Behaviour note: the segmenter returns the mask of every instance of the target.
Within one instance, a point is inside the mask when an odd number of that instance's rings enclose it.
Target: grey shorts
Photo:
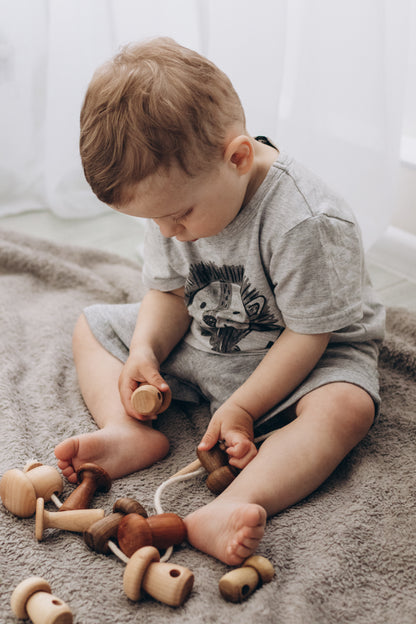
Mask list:
[[[204,399],[210,403],[211,414],[245,381],[264,357],[263,353],[245,353],[226,355],[204,352],[189,345],[182,340],[161,366],[161,373],[171,388],[174,400],[197,403]],[[374,400],[376,417],[380,406],[378,374],[378,340],[359,343],[330,343],[317,365],[302,383],[282,402],[254,423],[256,436],[272,431],[281,425],[282,412],[294,405],[304,395],[325,384],[337,382],[348,382],[363,388]],[[93,334],[103,347],[122,362],[126,361],[129,354],[129,347],[135,326],[140,303],[132,304],[96,304],[85,309],[84,313]]]

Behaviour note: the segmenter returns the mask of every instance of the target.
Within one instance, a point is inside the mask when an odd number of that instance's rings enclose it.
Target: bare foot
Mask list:
[[[185,518],[189,542],[196,548],[219,559],[229,565],[239,565],[257,549],[258,544],[263,536],[267,517],[265,509],[259,505],[251,503],[239,503],[217,499],[192,513]]]
[[[80,465],[86,462],[96,463],[106,470],[113,480],[151,465],[166,455],[169,449],[169,443],[166,437],[158,431],[131,418],[131,422],[118,425],[109,425],[96,431],[68,438],[57,445],[54,452],[58,460],[58,466],[66,478],[74,484],[77,480],[76,471]]]

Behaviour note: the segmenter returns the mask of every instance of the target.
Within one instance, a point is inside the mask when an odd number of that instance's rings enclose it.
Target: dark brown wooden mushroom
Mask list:
[[[224,450],[221,448],[221,444],[218,444],[208,451],[202,451],[198,449],[196,451],[197,456],[201,464],[209,474],[206,481],[206,485],[214,494],[218,494],[225,490],[228,485],[232,482],[239,471],[235,468],[229,465],[228,461],[228,457]]]
[[[120,549],[129,557],[140,548],[147,546],[153,546],[159,549],[165,549],[171,546],[181,544],[186,538],[186,527],[182,519],[175,514],[171,513],[158,514],[160,515],[151,516],[146,519],[136,514],[128,514],[119,523],[117,536]]]
[[[84,509],[88,508],[96,491],[108,491],[111,486],[111,479],[106,471],[98,465],[91,463],[87,463],[80,466],[77,472],[77,476],[79,484],[77,488],[71,493],[60,508],[59,511],[65,511],[77,509]]]
[[[91,526],[83,535],[85,543],[93,550],[102,554],[109,554],[112,552],[108,543],[110,539],[117,539],[118,526],[123,517],[128,514],[134,513],[146,518],[147,513],[140,503],[134,499],[125,497],[117,500],[114,504],[113,509],[113,513],[108,515]]]

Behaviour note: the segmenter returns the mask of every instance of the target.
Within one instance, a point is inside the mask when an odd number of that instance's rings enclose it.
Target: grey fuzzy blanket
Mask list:
[[[400,309],[388,310],[388,332],[380,357],[382,410],[380,418],[364,441],[345,459],[330,479],[312,496],[270,520],[258,552],[271,560],[276,569],[275,578],[240,605],[224,602],[218,591],[218,580],[230,568],[185,544],[175,550],[171,561],[189,567],[195,574],[195,586],[187,602],[177,610],[148,598],[137,604],[126,599],[122,587],[124,565],[116,557],[95,554],[85,546],[81,535],[49,529],[41,543],[34,538],[34,519],[17,519],[0,504],[0,623],[16,622],[9,605],[11,590],[22,580],[34,574],[45,577],[55,594],[71,606],[76,624],[113,624],[117,622],[224,623],[345,624],[416,623],[415,560],[415,500],[416,314]],[[141,292],[139,268],[128,260],[102,252],[70,246],[62,246],[0,230],[0,309],[1,313],[0,364],[0,474],[11,468],[21,468],[32,458],[55,466],[54,445],[69,435],[95,429],[79,393],[71,352],[71,330],[83,307],[94,302],[124,302],[139,299]],[[188,412],[177,405],[159,418],[159,425],[173,443],[169,456],[158,465],[114,482],[109,493],[98,495],[93,503],[109,512],[114,501],[121,496],[135,496],[152,514],[154,490],[169,476],[195,458],[195,448],[207,424],[208,412],[205,406]],[[202,476],[167,490],[162,501],[165,510],[182,515],[211,499]],[[74,488],[66,482],[63,498]]]

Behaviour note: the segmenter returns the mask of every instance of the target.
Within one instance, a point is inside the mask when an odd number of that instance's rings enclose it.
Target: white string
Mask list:
[[[154,506],[157,513],[159,514],[163,513],[163,509],[160,500],[162,494],[167,487],[173,483],[177,482],[181,482],[193,478],[198,475],[206,472],[204,468],[201,467],[196,470],[192,472],[180,475],[173,476],[168,479],[161,484],[157,489],[154,498]]]
[[[168,479],[161,484],[157,489],[154,498],[154,506],[157,514],[163,513],[163,508],[161,502],[161,496],[165,489],[171,484],[188,480],[200,474],[205,473],[205,469],[201,467],[196,470],[192,472],[180,475],[173,476]],[[162,562],[168,561],[172,554],[173,550],[173,546],[169,546],[160,560]]]
[[[51,495],[51,499],[54,503],[58,509],[62,506],[63,503],[60,500],[54,493]]]
[[[117,557],[125,563],[128,564],[130,560],[116,544],[112,540],[108,540],[108,546]]]

